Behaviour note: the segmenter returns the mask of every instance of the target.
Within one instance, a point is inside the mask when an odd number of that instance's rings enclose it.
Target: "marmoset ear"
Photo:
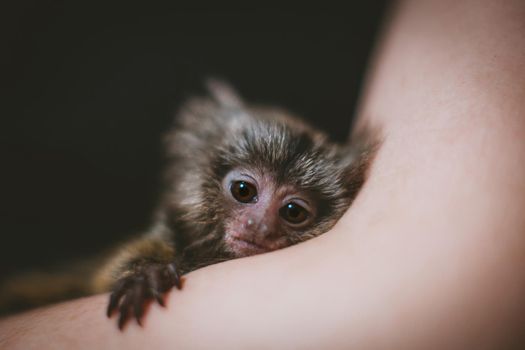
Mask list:
[[[227,83],[218,79],[211,78],[206,80],[206,86],[209,92],[208,96],[194,97],[183,103],[175,117],[172,129],[164,138],[168,157],[193,157],[197,159],[207,159],[204,155],[210,152],[210,146],[218,144],[219,140],[223,139],[225,134],[233,132],[232,124],[238,126],[246,122],[248,113],[238,93]]]
[[[220,79],[214,78],[208,78],[206,81],[206,86],[212,98],[223,107],[238,108],[243,108],[244,104],[240,96],[236,90],[229,84],[225,81]]]
[[[351,193],[352,198],[354,198],[365,182],[369,175],[370,169],[376,154],[380,147],[382,142],[382,138],[379,130],[366,127],[352,134],[352,138],[344,145],[339,148],[338,153],[341,167],[343,167],[346,174],[346,185]]]

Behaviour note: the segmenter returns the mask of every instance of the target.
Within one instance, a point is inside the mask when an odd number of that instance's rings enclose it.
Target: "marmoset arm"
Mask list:
[[[318,238],[280,251],[212,266],[188,274],[182,292],[174,291],[168,297],[166,310],[153,304],[143,329],[132,323],[124,334],[104,315],[107,295],[96,296],[18,315],[0,321],[0,348],[66,348],[207,348],[226,349],[243,348],[468,349],[502,349],[523,344],[525,331],[525,93],[525,3],[521,1],[410,1],[402,2],[395,11],[379,51],[361,111],[361,121],[381,127],[384,139],[367,182],[354,204],[333,230]]]

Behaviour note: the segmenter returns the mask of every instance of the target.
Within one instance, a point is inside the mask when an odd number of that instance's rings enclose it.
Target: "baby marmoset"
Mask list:
[[[162,294],[174,286],[181,288],[180,276],[197,268],[222,261],[266,252],[286,247],[312,238],[329,230],[348,208],[364,182],[365,171],[373,148],[365,137],[346,145],[338,145],[328,140],[326,135],[280,109],[246,105],[228,85],[216,81],[209,81],[210,97],[193,98],[183,106],[176,118],[173,130],[166,136],[167,164],[164,190],[151,229],[142,236],[120,247],[89,273],[90,279],[83,275],[85,293],[112,291],[107,311],[109,317],[118,309],[120,329],[132,314],[140,323],[146,300],[155,299],[163,306]]]

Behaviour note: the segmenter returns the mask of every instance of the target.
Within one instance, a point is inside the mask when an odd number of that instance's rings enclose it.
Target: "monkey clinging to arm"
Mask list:
[[[232,89],[222,82],[209,81],[210,97],[192,99],[184,105],[175,120],[174,129],[166,136],[167,165],[164,190],[151,229],[142,236],[120,247],[99,265],[83,287],[85,293],[111,291],[107,314],[119,313],[118,324],[121,329],[131,314],[140,323],[143,315],[144,303],[152,299],[163,305],[162,294],[173,287],[181,288],[180,276],[200,267],[227,260],[277,250],[309,239],[328,231],[348,208],[364,182],[366,169],[376,147],[366,138],[358,138],[357,142],[346,145],[340,145],[330,142],[325,135],[282,110],[245,105]]]

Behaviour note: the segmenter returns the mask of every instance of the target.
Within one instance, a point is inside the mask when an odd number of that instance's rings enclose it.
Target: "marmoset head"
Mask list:
[[[220,188],[206,193],[221,205],[215,208],[216,213],[220,214],[224,231],[223,235],[226,248],[237,256],[244,256],[279,249],[308,239],[323,233],[331,227],[350,203],[351,197],[348,186],[349,172],[349,163],[337,146],[327,141],[326,136],[289,116],[271,117],[261,110],[247,112],[253,119],[248,123],[237,121],[235,137],[225,138],[218,149],[212,162],[213,177],[220,179]]]
[[[186,238],[188,245],[214,239],[220,241],[221,249],[236,257],[251,255],[278,249],[312,238],[330,229],[346,210],[355,196],[363,181],[362,164],[357,161],[360,150],[350,147],[343,147],[329,141],[326,135],[287,113],[275,108],[259,108],[244,105],[233,91],[225,85],[214,83],[211,89],[213,99],[196,99],[187,103],[178,117],[174,131],[168,138],[168,150],[173,165],[168,174],[169,185],[172,190],[167,198],[171,219],[186,232],[193,231],[194,236]]]

